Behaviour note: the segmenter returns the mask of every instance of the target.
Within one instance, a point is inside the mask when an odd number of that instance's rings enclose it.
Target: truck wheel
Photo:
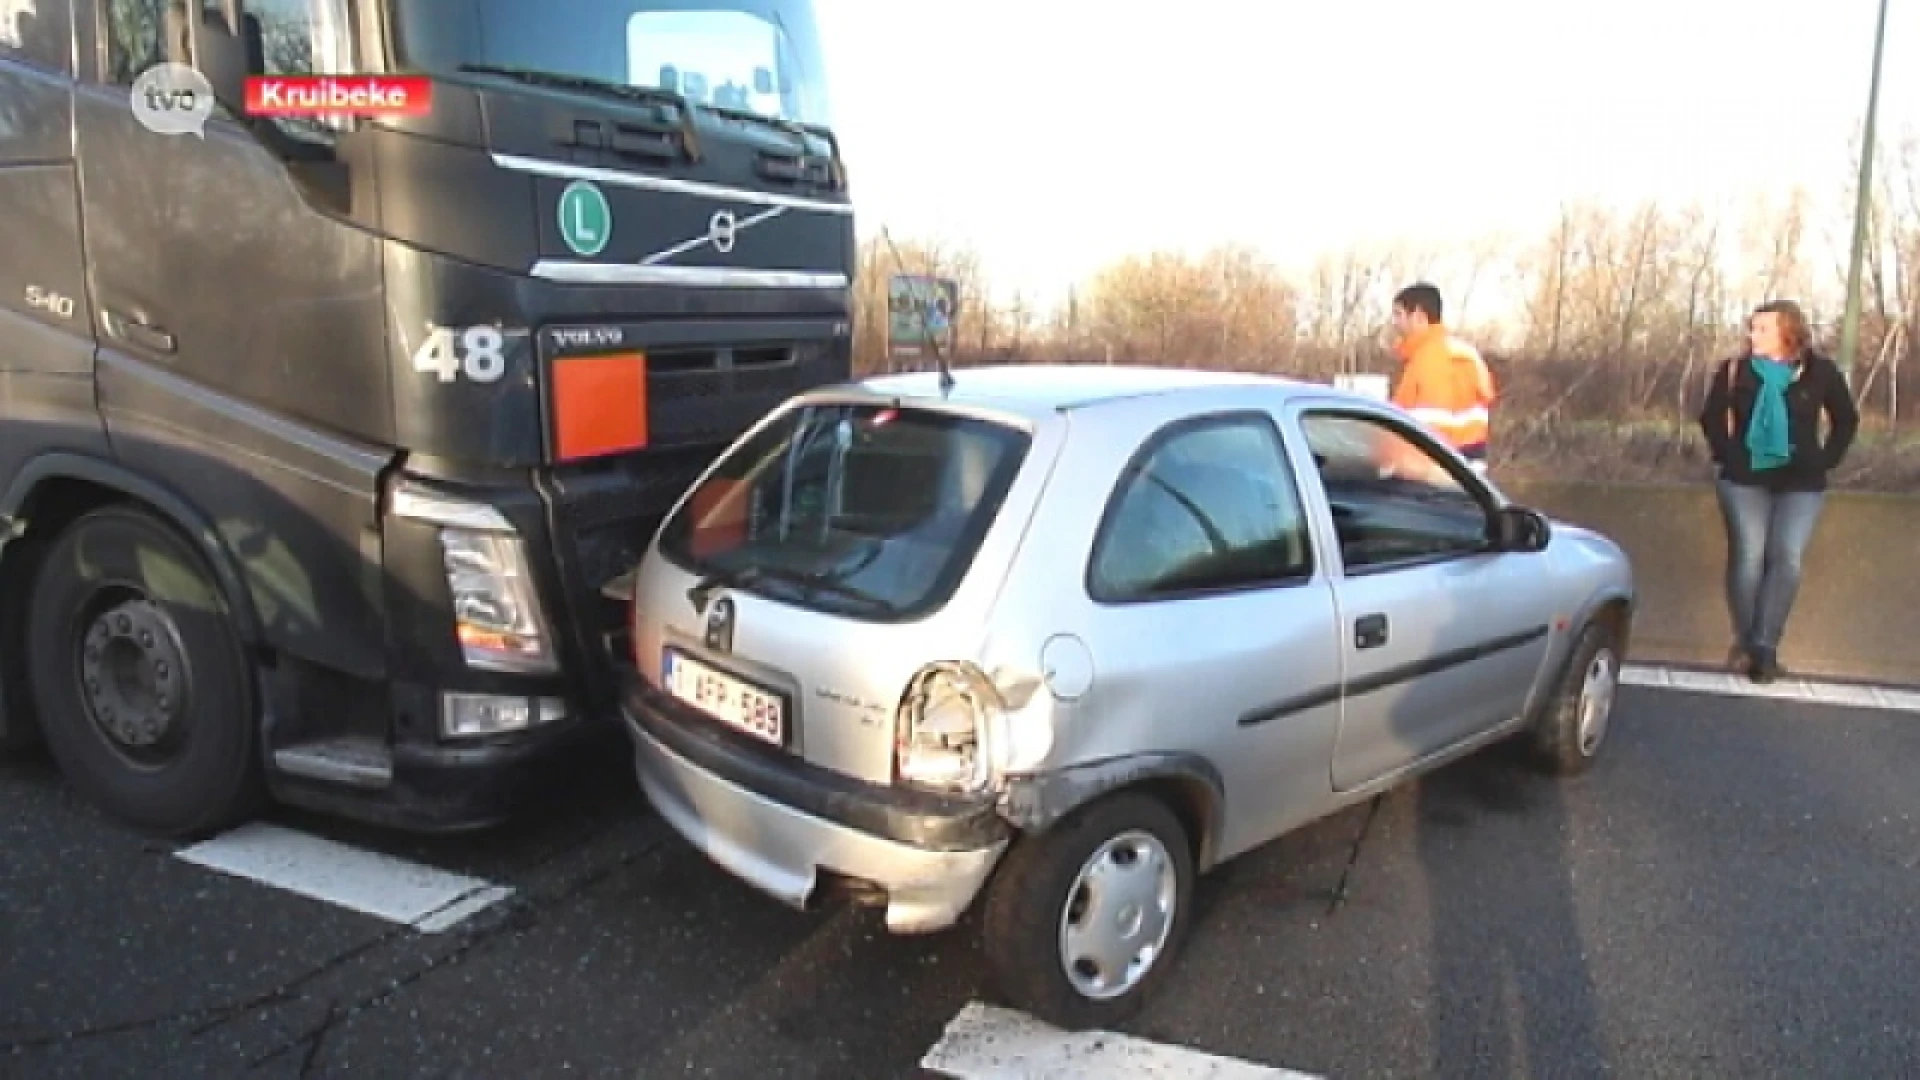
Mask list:
[[[56,538],[39,568],[31,608],[30,676],[45,741],[74,788],[116,815],[142,828],[180,837],[196,837],[224,828],[254,810],[262,786],[254,735],[255,701],[247,661],[229,620],[227,602],[197,551],[170,526],[145,511],[117,505],[87,513]]]
[[[1620,674],[1620,664],[1614,631],[1603,620],[1588,623],[1574,644],[1569,660],[1551,697],[1543,705],[1529,734],[1531,754],[1542,769],[1554,775],[1571,776],[1587,772],[1597,759],[1608,732]]]
[[[1112,1027],[1132,1017],[1166,977],[1187,931],[1194,874],[1190,839],[1174,814],[1162,803],[1141,793],[1123,793],[1088,804],[1048,831],[1015,844],[993,882],[982,921],[982,945],[993,981],[1008,1004],[1052,1025],[1071,1030]]]

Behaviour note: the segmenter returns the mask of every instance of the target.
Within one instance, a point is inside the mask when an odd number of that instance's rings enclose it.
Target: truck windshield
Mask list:
[[[521,0],[399,0],[394,11],[399,65],[408,69],[447,74],[472,66],[525,69],[613,84],[671,90],[696,104],[821,127],[830,126],[823,62],[811,0],[570,0],[566,3],[536,4]]]
[[[666,557],[709,582],[763,591],[786,601],[885,622],[914,617],[944,603],[966,571],[1026,454],[1031,438],[1024,432],[1001,424],[929,410],[848,404],[796,408],[757,433],[722,460],[662,526],[660,546]]]

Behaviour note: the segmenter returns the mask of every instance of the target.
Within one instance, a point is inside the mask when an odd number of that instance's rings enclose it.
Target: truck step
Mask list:
[[[392,782],[392,760],[390,750],[380,739],[368,736],[339,736],[279,749],[273,755],[275,765],[286,773],[317,780],[366,788],[384,788]]]

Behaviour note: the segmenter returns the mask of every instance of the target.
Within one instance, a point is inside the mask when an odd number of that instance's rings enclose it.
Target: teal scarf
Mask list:
[[[1751,366],[1760,383],[1745,440],[1750,455],[1753,470],[1758,471],[1781,467],[1789,463],[1792,448],[1790,440],[1786,395],[1794,370],[1790,364],[1757,355],[1752,358]]]

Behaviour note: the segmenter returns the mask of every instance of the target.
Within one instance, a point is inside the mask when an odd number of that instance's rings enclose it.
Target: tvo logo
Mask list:
[[[136,121],[151,132],[171,135],[190,134],[204,138],[204,127],[215,106],[212,86],[202,74],[190,66],[168,62],[148,67],[135,80],[130,91],[130,102]]]

